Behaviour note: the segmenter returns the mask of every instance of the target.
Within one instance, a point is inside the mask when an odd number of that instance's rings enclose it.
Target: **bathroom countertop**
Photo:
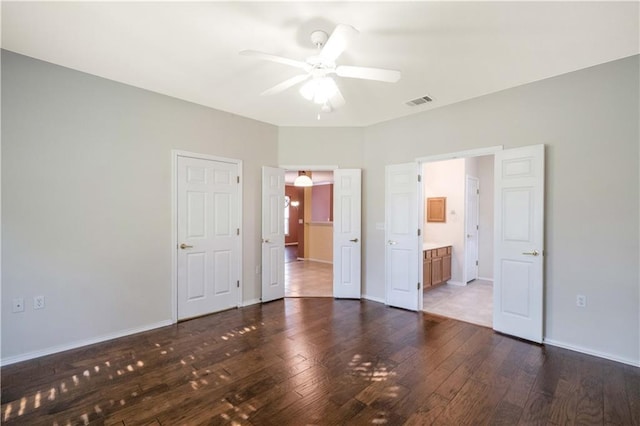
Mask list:
[[[438,248],[450,246],[452,244],[444,243],[430,242],[427,242],[423,243],[423,251],[425,250],[429,250]]]

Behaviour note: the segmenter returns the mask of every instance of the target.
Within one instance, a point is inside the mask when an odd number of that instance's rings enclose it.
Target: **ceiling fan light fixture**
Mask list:
[[[294,181],[294,186],[297,187],[309,187],[313,186],[313,183],[310,177],[305,174],[300,174],[302,175],[297,176],[295,180]]]
[[[325,77],[320,77],[314,78],[303,85],[300,89],[300,94],[306,99],[314,102],[314,103],[322,105],[327,103],[338,91],[336,83],[332,78],[324,76]]]
[[[304,74],[297,75],[282,82],[269,89],[265,90],[261,95],[272,95],[280,93],[304,82],[299,91],[304,98],[322,107],[321,113],[329,113],[345,104],[345,100],[333,77],[334,73],[337,78],[351,78],[393,83],[397,82],[401,77],[401,72],[396,70],[346,65],[337,65],[336,61],[342,54],[351,42],[359,33],[353,26],[345,24],[337,24],[330,36],[322,30],[314,31],[311,35],[311,43],[318,49],[317,54],[309,57],[302,61],[252,50],[244,50],[239,53],[245,56],[252,56],[256,58],[286,65],[303,70]],[[316,116],[320,121],[320,112]]]

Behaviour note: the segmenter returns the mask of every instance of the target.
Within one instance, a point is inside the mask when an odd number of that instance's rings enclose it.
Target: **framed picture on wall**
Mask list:
[[[446,197],[433,197],[427,198],[426,205],[426,222],[446,222]]]

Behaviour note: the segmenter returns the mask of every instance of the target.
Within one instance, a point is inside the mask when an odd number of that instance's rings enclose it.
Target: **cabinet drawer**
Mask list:
[[[443,247],[437,249],[437,256],[440,257],[444,256],[450,252],[447,251],[451,248],[449,247]]]

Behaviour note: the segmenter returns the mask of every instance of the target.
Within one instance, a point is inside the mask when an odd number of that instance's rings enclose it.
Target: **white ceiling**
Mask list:
[[[364,126],[442,106],[639,53],[639,2],[277,2],[112,2],[12,2],[2,1],[2,47],[15,52],[160,93],[281,126]],[[342,64],[398,69],[402,71],[402,79],[394,84],[338,78],[338,84],[347,102],[345,106],[317,120],[318,107],[300,97],[296,87],[277,95],[261,97],[260,92],[299,73],[295,68],[238,55],[240,50],[251,49],[302,60],[315,53],[307,37],[313,30],[320,29],[330,33],[337,23],[346,23],[358,28],[360,35],[336,62]],[[410,108],[404,102],[424,95],[434,97],[434,103]]]

